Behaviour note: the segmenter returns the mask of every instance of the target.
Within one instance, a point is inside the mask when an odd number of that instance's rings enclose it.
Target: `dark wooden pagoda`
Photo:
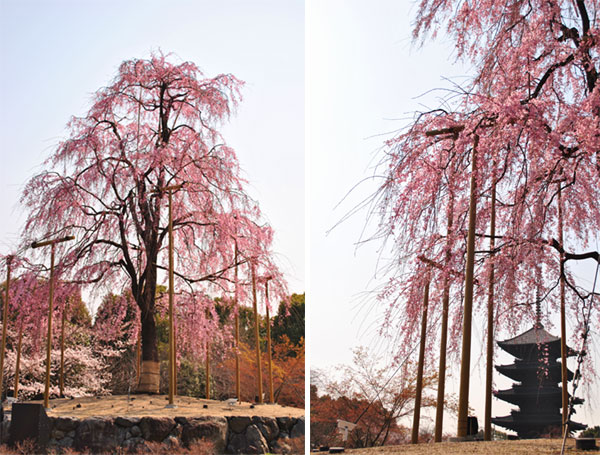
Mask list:
[[[561,368],[561,363],[557,360],[561,355],[561,339],[548,333],[540,322],[538,305],[538,316],[536,324],[529,330],[513,338],[498,342],[499,347],[516,358],[513,364],[495,366],[498,372],[518,382],[509,389],[495,392],[496,397],[519,407],[518,411],[513,409],[508,416],[492,418],[492,423],[516,432],[520,438],[536,438],[550,434],[561,435],[562,408]],[[587,428],[582,423],[570,422],[569,427],[570,431]],[[574,373],[568,370],[568,381],[572,380]],[[573,356],[577,353],[568,347],[568,355]],[[573,404],[582,404],[583,400],[576,398]]]

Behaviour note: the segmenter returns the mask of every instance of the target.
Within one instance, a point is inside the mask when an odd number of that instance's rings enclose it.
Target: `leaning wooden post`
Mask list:
[[[63,308],[61,320],[61,351],[60,370],[59,385],[60,393],[60,397],[64,397],[64,355],[65,339],[64,332],[65,326],[66,312],[69,302],[69,298],[67,298],[66,302]]]
[[[490,266],[488,280],[488,292],[487,347],[486,382],[485,414],[484,421],[484,440],[489,441],[492,439],[491,417],[492,401],[493,365],[494,339],[494,260],[496,216],[496,181],[494,172],[492,176],[491,199],[490,240]]]
[[[428,275],[424,288],[422,318],[421,331],[420,346],[418,363],[417,380],[415,398],[411,444],[418,444],[420,412],[422,394],[425,348],[427,324],[427,318],[429,294],[430,279]]]
[[[259,319],[257,301],[256,285],[255,268],[255,264],[252,260],[251,267],[252,283],[253,303],[255,330],[256,350],[257,372],[258,398],[257,402],[262,405],[263,401],[263,390],[262,377],[261,354],[260,349],[259,326]]]
[[[447,269],[444,278],[442,304],[442,314],[440,344],[440,355],[438,373],[438,384],[436,410],[436,417],[434,442],[441,442],[442,438],[444,404],[445,394],[446,358],[447,344],[448,319],[450,287],[449,272]],[[454,201],[454,194],[450,192],[448,208],[447,235],[445,262],[446,267],[449,267],[451,257],[450,238],[452,232]]]
[[[470,188],[469,225],[467,244],[467,255],[465,275],[465,280],[462,347],[461,356],[458,420],[457,437],[462,438],[467,437],[470,367],[471,335],[472,317],[475,244],[476,211],[477,197],[476,199],[477,181],[477,148],[479,140],[479,136],[475,134],[474,143],[472,149],[472,166]]]
[[[30,245],[33,249],[49,245],[51,246],[51,256],[50,279],[49,305],[48,322],[47,348],[46,365],[46,372],[44,398],[44,404],[45,408],[49,409],[49,395],[50,381],[51,359],[52,333],[52,318],[53,308],[54,286],[54,273],[55,251],[55,245],[58,243],[74,240],[74,236],[67,236],[63,238],[39,242],[34,242]]]
[[[237,240],[235,241],[234,254],[235,265],[234,274],[234,301],[235,309],[234,307],[235,319],[235,358],[236,374],[235,378],[236,388],[236,397],[240,403],[241,401],[241,390],[240,367],[240,359],[239,346],[240,342],[239,335],[239,313],[238,290],[238,251]]]
[[[561,337],[561,371],[562,393],[562,432],[563,438],[568,432],[568,381],[567,356],[566,331],[565,291],[564,251],[562,201],[560,181],[559,183],[558,194],[558,230],[559,242],[561,247],[560,258],[560,315]]]
[[[11,268],[13,256],[8,256],[6,261],[7,265],[7,276],[5,294],[2,317],[2,336],[0,352],[0,401],[3,395],[3,385],[4,369],[4,365],[6,342],[6,337],[8,322],[9,293],[10,289],[10,282]]]
[[[268,283],[273,277],[267,277],[265,283],[266,318],[267,330],[267,340],[268,362],[268,373],[269,377],[268,381],[269,391],[269,402],[274,404],[273,378],[272,369],[272,356],[271,333],[271,324],[269,312],[269,304]]]

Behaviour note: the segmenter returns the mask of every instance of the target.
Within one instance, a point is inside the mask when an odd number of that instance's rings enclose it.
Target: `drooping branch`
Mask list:
[[[578,260],[593,259],[600,264],[600,253],[596,251],[592,251],[583,253],[572,253],[565,251],[563,247],[555,238],[550,241],[543,241],[552,247],[557,250],[560,254],[564,254],[564,262],[571,260]]]

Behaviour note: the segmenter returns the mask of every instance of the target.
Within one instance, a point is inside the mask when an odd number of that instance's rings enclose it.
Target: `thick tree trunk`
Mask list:
[[[139,385],[138,383],[137,393],[148,393],[155,394],[159,393],[160,379],[160,367],[158,353],[158,343],[156,325],[154,317],[155,313],[156,275],[156,269],[150,268],[147,272],[147,276],[145,285],[137,300],[141,315],[141,332],[142,360]]]
[[[141,320],[141,333],[142,355],[140,378],[137,391],[139,393],[159,393],[160,377],[160,367],[158,355],[156,325],[154,319],[154,311],[142,311]]]

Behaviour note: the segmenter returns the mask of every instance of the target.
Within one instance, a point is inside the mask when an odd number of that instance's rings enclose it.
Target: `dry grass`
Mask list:
[[[68,416],[78,418],[85,418],[95,416],[130,416],[134,417],[147,416],[176,416],[191,417],[214,416],[252,416],[275,417],[299,417],[304,415],[304,409],[270,404],[256,405],[251,409],[251,403],[243,402],[234,406],[228,406],[226,402],[179,396],[175,397],[176,408],[165,408],[168,402],[165,395],[150,395],[140,394],[131,396],[129,401],[126,395],[105,396],[101,397],[85,397],[72,399],[56,399],[50,400],[50,410],[47,414],[52,417],[61,417]],[[33,401],[37,403],[42,403],[42,401]]]
[[[382,454],[444,455],[472,454],[491,455],[522,455],[527,454],[556,455],[560,454],[562,443],[561,439],[538,439],[536,440],[500,441],[484,442],[461,442],[427,443],[416,445],[388,446],[375,448],[346,450],[346,453],[371,455]],[[575,449],[575,439],[568,439],[565,454],[600,454],[600,451],[583,451]]]

